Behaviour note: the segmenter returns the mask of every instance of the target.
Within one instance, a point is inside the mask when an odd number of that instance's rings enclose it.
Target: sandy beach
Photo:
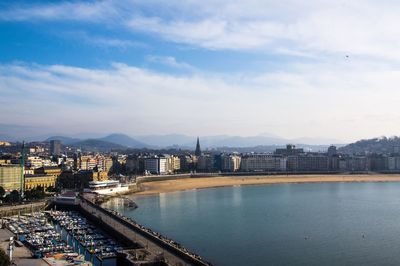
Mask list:
[[[309,183],[332,182],[400,182],[400,175],[393,175],[375,174],[373,175],[295,175],[289,176],[285,175],[279,176],[240,176],[196,178],[188,178],[173,180],[146,182],[141,184],[142,191],[136,193],[133,195],[151,195],[155,194],[186,190],[220,187],[228,186],[249,185],[274,184],[285,183]]]

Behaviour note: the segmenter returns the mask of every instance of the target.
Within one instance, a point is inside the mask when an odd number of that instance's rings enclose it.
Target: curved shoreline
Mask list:
[[[133,196],[137,196],[154,195],[162,193],[199,189],[224,187],[248,185],[286,184],[305,183],[324,183],[357,182],[400,182],[400,174],[393,175],[383,174],[373,174],[369,175],[300,175],[292,176],[288,175],[266,176],[238,176],[208,177],[200,177],[158,181],[147,182],[141,183],[142,191],[131,194]]]

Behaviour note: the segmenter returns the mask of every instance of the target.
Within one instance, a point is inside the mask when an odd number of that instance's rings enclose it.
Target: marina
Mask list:
[[[117,265],[117,253],[124,249],[116,241],[97,228],[85,218],[76,212],[56,211],[46,211],[37,213],[8,217],[3,219],[3,224],[15,235],[16,243],[21,243],[26,245],[31,251],[32,257],[37,258],[53,258],[57,260],[63,260],[66,265]]]
[[[24,257],[30,258],[29,262],[40,265],[45,262],[50,265],[160,265],[211,265],[198,255],[186,249],[183,245],[157,232],[138,223],[134,219],[125,217],[118,212],[100,206],[94,203],[97,196],[93,197],[93,193],[89,193],[85,196],[63,195],[67,200],[55,200],[51,203],[46,211],[34,212],[4,217],[0,222],[5,233],[11,235],[13,240],[6,244],[14,249],[18,246],[24,247],[29,255]],[[118,197],[123,207],[133,210],[137,207],[136,203],[127,197]]]

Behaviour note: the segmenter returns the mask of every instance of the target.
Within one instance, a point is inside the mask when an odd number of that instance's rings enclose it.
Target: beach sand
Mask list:
[[[261,176],[236,176],[196,178],[188,178],[172,180],[146,182],[141,184],[142,191],[133,194],[136,195],[151,195],[170,192],[186,190],[220,187],[228,186],[251,185],[271,184],[288,183],[310,183],[333,182],[400,182],[400,175],[369,174],[371,175],[291,175]]]

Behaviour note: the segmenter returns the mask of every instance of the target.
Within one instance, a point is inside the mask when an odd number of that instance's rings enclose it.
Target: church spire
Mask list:
[[[201,150],[200,146],[199,137],[197,137],[197,141],[195,153],[196,156],[200,156],[201,154]]]

